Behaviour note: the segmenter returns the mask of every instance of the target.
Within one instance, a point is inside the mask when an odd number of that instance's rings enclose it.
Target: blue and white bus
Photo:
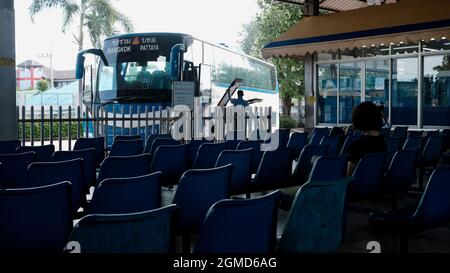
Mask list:
[[[138,106],[162,109],[172,106],[173,82],[178,81],[195,82],[195,95],[203,106],[217,106],[230,84],[237,78],[242,79],[242,83],[239,89],[243,90],[245,99],[256,99],[252,106],[269,107],[276,111],[279,109],[279,95],[275,67],[271,64],[223,46],[206,42],[186,34],[174,33],[137,33],[116,36],[108,38],[104,41],[103,49],[90,49],[79,52],[77,60],[77,78],[82,80],[84,72],[84,54],[93,54],[98,56],[99,61],[96,78],[92,94],[93,106],[104,105],[109,113],[116,107],[115,112],[120,113],[120,108],[124,105],[131,105],[130,111],[135,112]],[[278,128],[278,116],[273,114],[272,123],[272,129]],[[145,134],[132,129],[125,128],[125,134]],[[122,129],[118,123],[115,134],[119,135]],[[108,128],[108,134],[112,134],[112,128]],[[158,128],[149,128],[153,131]]]

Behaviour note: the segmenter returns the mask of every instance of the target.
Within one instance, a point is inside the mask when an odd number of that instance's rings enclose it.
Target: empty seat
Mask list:
[[[222,142],[220,143],[205,143],[201,145],[200,146],[193,164],[193,168],[196,169],[207,169],[212,168],[214,167],[218,157],[221,152],[227,149],[227,144],[226,142]]]
[[[202,140],[190,140],[188,144],[188,155],[187,159],[189,168],[191,168],[192,167],[197,153],[199,148],[201,144],[211,142],[205,139],[200,139]]]
[[[88,210],[89,214],[112,214],[133,213],[156,209],[161,207],[161,185],[160,181],[161,173],[155,173],[138,177],[122,178],[110,178],[102,181],[95,190]]]
[[[369,216],[369,221],[372,225],[381,226],[384,228],[389,228],[400,236],[401,248],[402,252],[408,252],[408,239],[411,235],[444,225],[447,225],[450,220],[450,198],[447,197],[450,195],[450,167],[438,167],[431,176],[419,203],[416,209],[410,213],[402,214],[399,212],[394,212],[374,213]]]
[[[105,157],[105,138],[103,137],[100,137],[96,138],[81,138],[76,140],[73,150],[82,150],[86,149],[93,148],[95,149],[96,159],[96,167],[99,167],[100,165],[103,161]]]
[[[177,209],[176,205],[172,205],[167,207],[144,212],[124,214],[106,214],[98,215],[94,214],[83,217],[74,228],[70,236],[69,241],[75,241],[79,243],[81,248],[80,253],[168,253],[174,251],[174,235],[173,228],[175,225]]]
[[[293,172],[291,184],[294,185],[300,185],[304,184],[307,180],[310,174],[310,172],[315,161],[321,156],[325,156],[327,152],[328,146],[326,145],[308,145],[304,147],[301,153],[297,164]]]
[[[356,166],[353,172],[353,176],[355,179],[350,183],[349,188],[349,200],[352,201],[362,200],[379,196],[382,192],[382,184],[384,172],[385,167],[386,153],[381,153],[377,154],[368,154],[362,157]]]
[[[361,135],[348,135],[345,140],[340,151],[340,155],[348,155],[350,152],[350,150],[354,142],[360,138],[361,138]]]
[[[209,209],[201,229],[194,252],[199,253],[273,253],[275,249],[278,206],[282,194],[279,190],[265,196],[252,199],[242,200],[223,200],[216,203]]]
[[[20,146],[16,149],[16,153],[20,153],[35,152],[36,156],[35,162],[50,162],[52,156],[55,151],[55,146],[53,145],[45,145],[43,146]]]
[[[283,253],[320,253],[335,252],[341,244],[344,232],[345,221],[346,195],[348,184],[353,178],[349,177],[342,180],[324,181],[312,181],[302,186],[297,193],[292,208],[289,213],[278,247],[278,252]]]
[[[111,156],[129,156],[138,155],[143,153],[143,141],[140,139],[137,139],[133,140],[122,140],[114,141],[109,154]]]
[[[165,186],[170,186],[178,184],[179,181],[184,172],[188,169],[187,163],[187,159],[188,145],[181,145],[167,146],[163,145],[158,147],[154,154],[151,165],[150,170],[152,172],[161,172],[161,184]]]
[[[142,154],[134,156],[114,157],[111,156],[106,158],[101,165],[100,168],[97,179],[97,184],[108,178],[119,178],[136,177],[146,175],[150,173],[150,164],[151,160],[148,154]]]
[[[115,141],[128,140],[140,140],[143,138],[139,135],[131,135],[129,136],[116,136],[114,139],[114,143]]]
[[[263,156],[260,163],[258,170],[254,178],[251,183],[251,192],[255,192],[278,189],[289,186],[290,178],[292,170],[292,158],[290,149],[280,149],[273,151],[268,151],[264,152]]]
[[[395,127],[391,132],[391,137],[397,137],[406,138],[408,133],[408,127]]]
[[[243,150],[251,148],[253,149],[252,160],[252,165],[251,169],[252,173],[256,173],[258,169],[263,153],[261,150],[261,144],[264,142],[260,140],[251,140],[249,141],[241,141],[238,145],[236,149],[237,150]]]
[[[218,201],[229,198],[229,184],[232,168],[231,164],[225,166],[211,169],[195,170],[188,170],[181,178],[174,196],[173,201],[180,209],[180,213],[177,228],[177,233],[184,236],[184,251],[188,252],[190,248],[190,242],[189,238],[190,234],[199,232],[201,226],[206,214],[211,206]]]
[[[292,155],[294,159],[298,158],[302,150],[308,143],[308,133],[306,132],[300,133],[302,132],[294,132],[290,137],[287,146],[288,149],[289,147],[292,151]]]
[[[156,138],[153,142],[151,146],[150,150],[148,153],[150,156],[152,159],[158,147],[163,145],[166,146],[171,146],[180,145],[180,142],[175,140],[171,138]]]
[[[332,156],[338,156],[340,152],[341,144],[341,136],[326,136],[321,140],[320,145],[328,145],[327,154],[327,155]]]
[[[57,162],[71,160],[79,158],[83,159],[83,190],[85,194],[89,193],[90,186],[95,186],[96,182],[96,177],[95,148],[90,148],[88,149],[72,151],[58,151],[53,154],[52,158],[52,162]]]
[[[0,154],[11,154],[15,153],[16,149],[21,145],[21,142],[18,140],[9,140],[7,141],[0,141]]]
[[[346,177],[347,165],[347,158],[344,156],[320,156],[314,163],[311,169],[310,174],[307,181],[314,181],[333,180],[342,179]]]
[[[425,172],[426,168],[431,168],[435,169],[437,165],[441,158],[442,149],[443,141],[443,137],[439,135],[432,135],[427,138],[426,144],[424,146],[422,154],[420,158],[419,167],[420,167],[419,180],[419,189],[423,190],[423,184]]]
[[[150,153],[153,142],[156,138],[167,138],[171,139],[172,138],[171,134],[150,134],[146,141],[144,152],[146,153]]]
[[[70,190],[71,187],[69,181],[35,188],[20,189],[0,190],[0,252],[8,253],[19,252],[39,253],[52,252],[62,252],[66,243],[69,234],[72,227],[71,215]]]
[[[408,137],[414,136],[419,137],[423,137],[424,135],[424,131],[422,130],[418,130],[420,131],[414,130],[416,131],[408,131]]]
[[[253,148],[243,150],[226,150],[221,153],[217,159],[215,166],[216,167],[224,166],[228,164],[232,164],[233,168],[230,183],[230,193],[233,195],[249,193],[250,189],[251,175],[252,177],[251,168]]]
[[[75,214],[85,200],[85,196],[83,193],[83,159],[74,159],[74,160],[55,162],[37,162],[30,164],[26,173],[23,184],[24,188],[44,186],[66,181],[70,182],[72,186],[71,190],[72,212]]]
[[[309,144],[314,145],[319,145],[322,138],[329,135],[329,129],[327,128],[314,128],[314,129],[311,135],[311,140],[310,138]]]
[[[0,162],[3,167],[3,172],[2,181],[0,181],[0,187],[4,189],[20,188],[24,185],[22,185],[24,178],[25,174],[29,165],[34,162],[36,157],[34,152],[26,152],[28,153],[12,154],[0,154]]]

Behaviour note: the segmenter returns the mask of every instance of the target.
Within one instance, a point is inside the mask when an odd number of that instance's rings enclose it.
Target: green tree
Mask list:
[[[85,43],[85,33],[88,33],[91,43],[96,47],[101,47],[101,44],[104,37],[112,36],[117,33],[117,29],[115,27],[118,23],[127,32],[133,32],[133,26],[130,19],[114,7],[111,0],[33,0],[33,1],[29,8],[29,11],[32,21],[34,21],[34,17],[43,10],[49,8],[58,8],[62,9],[63,15],[63,21],[62,30],[64,33],[72,23],[74,19],[78,20],[78,35],[74,35],[77,45],[78,43],[79,50],[83,50]]]
[[[277,38],[300,20],[304,16],[298,6],[271,0],[258,0],[260,11],[254,19],[248,24],[244,25],[241,34],[243,38],[240,42],[242,50],[248,54],[258,58],[262,58],[261,49],[270,42]],[[276,57],[269,60],[276,66],[281,98],[283,103],[282,107],[284,115],[290,115],[294,98],[301,99],[304,95],[304,71],[303,64],[301,60],[288,57]]]
[[[47,80],[43,79],[42,79],[37,82],[37,88],[40,92],[44,92],[49,89],[49,82]]]

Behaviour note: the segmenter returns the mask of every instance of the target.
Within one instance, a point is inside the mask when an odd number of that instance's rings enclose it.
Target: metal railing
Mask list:
[[[96,107],[93,113],[89,112],[85,107],[57,106],[44,107],[24,106],[17,106],[18,136],[23,145],[31,146],[53,144],[57,150],[72,150],[73,146],[73,142],[80,138],[86,138],[104,136],[106,148],[112,144],[112,140],[119,135],[131,135],[140,134],[145,140],[152,134],[170,133],[173,122],[180,119],[181,115],[175,114],[171,108],[162,109],[161,107],[124,105]],[[268,121],[268,127],[263,129],[268,132],[272,132],[272,119],[271,108],[262,109],[256,110],[256,118],[259,119],[263,117]],[[224,114],[223,119],[222,137],[219,138],[223,140],[230,127],[229,121]],[[245,118],[245,138],[248,138],[247,130],[250,125],[249,117],[246,113]],[[234,125],[231,125],[232,130],[236,130],[237,118],[235,114],[234,121]],[[194,112],[191,112],[191,124],[195,124],[195,120]],[[201,117],[203,123],[215,117]],[[190,137],[194,138],[194,131]]]

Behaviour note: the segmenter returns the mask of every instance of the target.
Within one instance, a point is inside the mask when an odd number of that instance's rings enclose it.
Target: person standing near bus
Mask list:
[[[244,96],[244,92],[242,90],[238,90],[238,98],[234,99],[230,99],[230,102],[234,105],[232,106],[237,106],[239,105],[245,107],[249,106],[249,103],[243,98]]]

